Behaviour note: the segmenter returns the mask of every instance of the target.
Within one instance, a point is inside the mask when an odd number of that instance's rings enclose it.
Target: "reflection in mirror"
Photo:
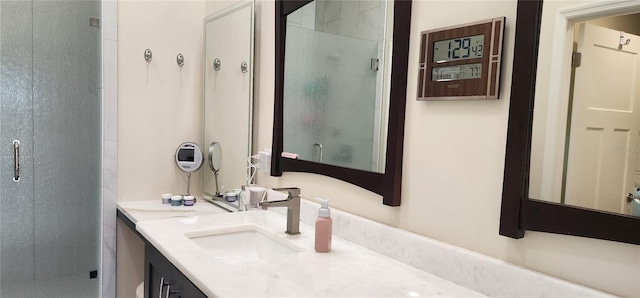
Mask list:
[[[205,167],[203,177],[203,196],[209,200],[223,193],[239,188],[247,183],[247,157],[251,155],[252,125],[253,79],[253,51],[254,5],[253,1],[242,1],[204,19],[205,42],[204,91],[204,122],[203,133],[204,144],[211,144],[207,162],[210,167]],[[220,61],[220,67],[216,69],[214,61]],[[225,151],[224,157],[220,152],[223,146]]]
[[[564,52],[557,51],[564,59],[561,82],[555,89],[550,82],[549,93],[537,92],[533,126],[529,194],[530,198],[549,200],[564,204],[640,217],[640,24],[640,13],[573,22],[569,24]],[[543,78],[549,78],[549,69],[539,64],[538,75],[539,85],[545,83]],[[540,54],[542,58],[544,46],[541,41]]]
[[[394,15],[384,26],[393,32],[387,47],[394,52],[388,55],[387,62],[381,62],[387,69],[384,76],[390,76],[388,91],[389,100],[382,102],[389,106],[380,108],[382,115],[387,115],[387,119],[380,121],[386,124],[381,135],[386,135],[384,145],[384,162],[378,162],[378,172],[307,160],[285,158],[280,155],[284,153],[285,107],[284,99],[285,69],[285,60],[293,49],[285,50],[287,42],[287,22],[289,15],[312,1],[307,0],[299,1],[277,0],[275,4],[276,19],[275,34],[276,43],[274,117],[273,141],[271,171],[271,176],[280,176],[285,172],[303,172],[324,175],[350,183],[382,196],[383,205],[392,206],[400,206],[401,202],[403,149],[405,120],[409,44],[412,0],[392,1],[385,1],[389,7],[393,6],[393,12],[387,11],[386,15]],[[340,15],[339,23],[335,21],[334,25],[356,21],[360,19],[346,18],[342,19],[342,12],[353,11],[354,4],[358,4],[359,9],[373,4],[372,12],[378,5],[372,1],[345,1],[340,4],[340,14],[334,13],[335,18]],[[331,158],[325,145],[320,142],[314,142],[308,145],[318,149],[322,148],[323,162]],[[319,17],[315,20],[325,20]],[[317,159],[321,158],[318,152]]]
[[[208,156],[209,166],[211,170],[214,174],[216,190],[215,195],[217,197],[222,197],[222,196],[219,190],[218,178],[218,174],[221,167],[222,157],[221,145],[217,142],[212,142],[209,147],[209,152]]]
[[[287,15],[285,54],[283,106],[283,151],[298,154],[299,159],[367,171],[384,172],[387,126],[390,70],[391,26],[394,7],[383,0],[340,1],[325,1],[315,0]]]

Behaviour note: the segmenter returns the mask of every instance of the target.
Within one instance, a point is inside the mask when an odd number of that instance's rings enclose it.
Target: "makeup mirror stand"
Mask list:
[[[187,187],[186,196],[190,196],[190,189],[191,173],[189,172],[185,174],[187,174]]]

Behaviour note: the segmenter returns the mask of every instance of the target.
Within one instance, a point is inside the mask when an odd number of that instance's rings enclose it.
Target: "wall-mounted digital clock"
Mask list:
[[[463,100],[486,99],[498,99],[499,94],[501,62],[505,17],[500,17],[492,19],[456,26],[425,31],[421,32],[421,40],[418,91],[417,100]]]

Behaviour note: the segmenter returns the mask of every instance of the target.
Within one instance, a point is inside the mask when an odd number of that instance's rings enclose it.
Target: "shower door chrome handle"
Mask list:
[[[20,165],[19,161],[20,155],[20,143],[18,140],[14,140],[13,142],[14,156],[14,174],[13,181],[17,183],[20,179]]]
[[[316,143],[315,142],[314,147],[319,147],[319,162],[322,163],[323,161],[323,147],[321,143]]]

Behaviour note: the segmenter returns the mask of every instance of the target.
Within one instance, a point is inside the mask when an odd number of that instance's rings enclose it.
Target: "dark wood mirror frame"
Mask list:
[[[532,129],[539,41],[541,24],[543,0],[519,0],[517,8],[516,34],[507,140],[500,225],[500,235],[516,238],[523,238],[526,230],[561,234],[615,241],[640,245],[640,218],[534,199],[528,197]]]
[[[282,158],[281,154],[283,150],[283,106],[284,68],[286,25],[286,16],[301,7],[313,1],[311,0],[276,0],[275,6],[276,12],[275,37],[276,41],[274,117],[273,140],[271,171],[271,176],[281,176],[284,171],[314,173],[328,176],[348,182],[383,196],[383,204],[390,206],[399,206],[401,202],[401,190],[404,132],[409,44],[409,38],[411,18],[411,0],[394,0],[393,48],[387,145],[386,150],[386,161],[384,174],[295,159]]]

